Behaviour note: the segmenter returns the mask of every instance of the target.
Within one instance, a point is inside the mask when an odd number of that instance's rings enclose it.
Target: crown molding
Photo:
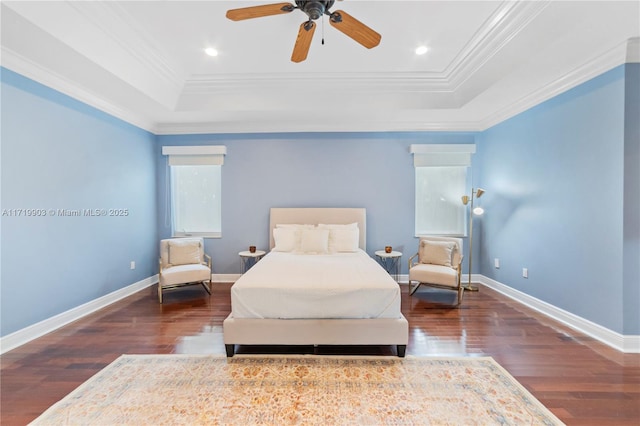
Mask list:
[[[627,45],[626,62],[629,63],[640,63],[640,38],[633,38],[628,41]]]
[[[234,134],[247,133],[296,133],[315,132],[319,133],[340,132],[408,132],[431,131],[455,131],[474,132],[479,131],[477,123],[466,121],[409,121],[353,120],[338,122],[327,120],[316,120],[312,122],[297,122],[293,120],[289,122],[272,122],[260,121],[258,116],[254,121],[251,117],[243,116],[234,121],[214,122],[188,122],[158,123],[153,130],[156,135],[176,135],[222,133]]]
[[[450,86],[447,80],[432,73],[422,73],[414,72],[408,73],[391,72],[387,73],[301,73],[287,74],[286,76],[266,73],[257,74],[253,73],[237,74],[195,75],[186,80],[183,91],[183,95],[204,94],[213,94],[281,90],[285,88],[290,90],[293,86],[306,89],[313,88],[323,89],[329,87],[349,92],[375,89],[379,91],[422,92],[450,92]]]
[[[160,76],[166,83],[170,85],[179,93],[183,86],[185,77],[184,72],[179,71],[179,66],[171,62],[168,55],[153,43],[153,38],[147,33],[143,31],[139,24],[126,10],[119,2],[103,2],[72,3],[72,5],[98,28],[115,41],[124,50],[137,59],[156,76]],[[125,27],[129,33],[117,30]],[[91,12],[86,8],[90,4]]]
[[[575,87],[591,79],[627,62],[629,46],[635,44],[639,46],[637,39],[630,39],[614,47],[610,50],[600,55],[595,57],[550,83],[540,88],[518,100],[508,105],[501,108],[478,123],[480,130],[485,130],[521,113],[535,106]]]
[[[123,109],[84,89],[74,82],[29,59],[22,56],[2,45],[0,52],[0,65],[37,82],[108,114],[140,128],[151,132],[154,127],[153,122],[128,110]]]
[[[520,32],[532,21],[550,4],[550,0],[541,0],[530,2],[524,2],[506,1],[496,10],[476,33],[472,39],[454,59],[444,72],[443,77],[449,84],[450,90],[454,91],[467,81],[480,69],[484,66],[515,36]]]
[[[155,122],[142,117],[129,110],[123,109],[83,89],[73,82],[2,46],[1,64],[5,67],[136,126],[155,134],[166,135],[213,133],[332,132],[342,131],[351,132],[414,131],[483,131],[609,70],[633,59],[628,52],[636,52],[640,44],[640,40],[636,38],[620,44],[604,54],[596,57],[551,83],[508,105],[479,121],[430,121],[426,117],[424,121],[415,120],[401,121],[359,120],[341,123],[319,120],[313,123],[291,121],[278,123],[255,120],[242,116],[234,120],[185,122]],[[255,78],[255,84],[259,84],[262,78]],[[376,85],[377,80],[373,79],[368,82]],[[222,84],[223,77],[215,84]],[[401,79],[397,74],[394,78]]]
[[[152,99],[170,109],[174,107],[181,93],[185,76],[178,72],[175,64],[171,64],[166,54],[151,41],[152,37],[145,33],[135,19],[132,18],[118,2],[92,1],[90,2],[66,2],[73,9],[96,29],[106,38],[117,45],[122,52],[126,53],[126,59],[111,57],[109,63],[105,63],[97,57],[93,57],[94,53],[84,54],[90,59],[95,61],[121,79],[132,85]],[[129,68],[137,63],[133,69]]]
[[[26,1],[2,2],[2,6],[49,36],[53,47],[57,42],[75,54],[93,63],[169,110],[174,108],[182,89],[184,79],[162,51],[161,46],[154,45],[150,36],[116,2],[100,1],[81,2],[69,1],[35,2]],[[27,38],[31,36],[27,27],[14,26],[11,38]],[[58,57],[60,61],[71,62],[76,59]],[[41,46],[43,52],[47,47]]]
[[[338,120],[297,120],[288,118],[270,122],[264,119],[264,111],[237,115],[230,111],[223,117],[210,116],[194,121],[175,121],[150,118],[125,106],[115,104],[65,77],[2,45],[0,64],[5,67],[140,128],[158,134],[275,132],[326,132],[341,131],[352,132],[405,131],[483,131],[532,107],[624,63],[640,62],[640,38],[633,38],[616,46],[544,86],[477,120],[456,119],[460,114],[449,120],[429,121],[430,109],[422,108],[424,120],[404,117],[400,113],[393,117],[352,117],[347,113]],[[296,73],[284,77],[273,74],[211,75],[195,75],[186,82],[181,95],[209,95],[217,93],[236,93],[244,91],[276,91],[284,88],[303,88],[311,84],[329,95],[334,90],[340,93],[376,91],[420,94],[424,92],[439,93],[444,96],[455,94],[454,85],[464,80],[466,75],[482,65],[483,54],[473,49],[485,50],[484,54],[493,54],[526,24],[532,12],[540,13],[550,2],[507,2],[493,15],[498,24],[492,28],[488,22],[476,35],[473,42],[456,59],[449,73],[402,73],[398,72],[357,74],[351,73],[308,74]],[[147,36],[135,29],[137,42],[133,43],[123,34],[118,33],[118,27],[131,25],[131,21],[120,5],[102,2],[102,6],[88,9],[79,7],[92,16],[91,23],[121,45],[126,47],[128,55],[136,55],[144,66],[172,86],[180,84],[179,72],[166,61],[161,51],[154,51],[145,40]],[[109,14],[108,22],[119,21],[115,28],[106,28],[95,13],[106,10]]]
[[[622,64],[629,62],[640,62],[640,39],[632,38],[595,57],[543,87],[519,99],[478,121],[439,121],[433,122],[423,121],[393,121],[383,122],[379,120],[371,121],[355,121],[348,124],[319,120],[315,123],[262,123],[258,120],[240,119],[236,122],[227,121],[223,123],[165,123],[156,125],[156,131],[160,134],[281,132],[289,132],[380,131],[483,131],[502,122]],[[371,75],[369,79],[363,78],[358,84],[369,85],[372,89],[381,90],[380,84],[388,83],[379,75],[375,76]],[[398,79],[397,86],[403,85],[401,73],[387,75],[391,79]],[[261,77],[254,78],[253,84],[259,85],[266,80]],[[204,78],[202,82],[203,91],[212,80]],[[214,84],[222,84],[224,77]],[[274,81],[281,79],[273,77]],[[351,77],[356,85],[355,78]],[[300,76],[301,81],[306,80]],[[409,86],[413,83],[405,83]]]

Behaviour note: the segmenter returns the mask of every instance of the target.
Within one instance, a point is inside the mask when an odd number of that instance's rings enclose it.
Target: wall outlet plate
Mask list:
[[[524,278],[528,278],[528,268],[523,268],[522,271],[522,275]]]
[[[499,258],[495,258],[494,261],[494,267],[497,269],[501,268],[500,267],[500,263]]]
[[[135,266],[135,261],[131,261],[130,264],[130,269],[133,270],[135,269],[136,265]]]

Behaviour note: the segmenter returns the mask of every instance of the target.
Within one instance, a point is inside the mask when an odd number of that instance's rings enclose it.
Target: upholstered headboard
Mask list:
[[[359,248],[366,251],[366,208],[270,208],[270,224],[269,228],[270,246],[271,250],[274,246],[273,230],[277,224],[311,224],[316,225],[321,223],[326,224],[345,224],[358,223],[359,231]]]

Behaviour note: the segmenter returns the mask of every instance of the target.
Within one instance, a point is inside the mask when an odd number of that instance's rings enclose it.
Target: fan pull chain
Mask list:
[[[322,24],[322,35],[321,44],[323,45],[325,44],[324,37],[324,24],[325,20],[323,15]]]

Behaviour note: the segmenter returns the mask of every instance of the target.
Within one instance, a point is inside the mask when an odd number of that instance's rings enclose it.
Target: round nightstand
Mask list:
[[[399,261],[403,253],[398,251],[393,251],[388,253],[384,250],[377,250],[375,254],[379,262],[388,273],[394,276],[394,278],[397,282],[399,278]]]
[[[241,273],[243,274],[262,258],[266,253],[265,251],[261,250],[257,250],[254,252],[246,251],[242,251],[237,254],[240,256],[241,262]]]

